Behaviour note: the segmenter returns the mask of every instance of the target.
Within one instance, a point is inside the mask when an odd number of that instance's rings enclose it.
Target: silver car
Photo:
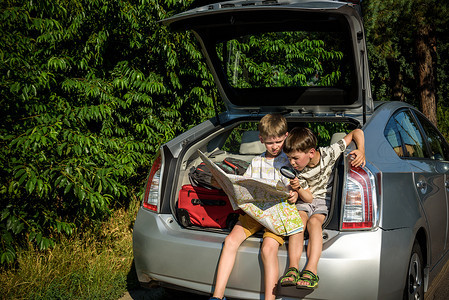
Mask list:
[[[320,282],[318,289],[312,291],[278,286],[279,299],[423,299],[425,291],[448,259],[449,239],[449,145],[437,129],[415,108],[402,102],[376,102],[372,99],[363,24],[356,4],[346,2],[310,0],[268,0],[264,1],[231,1],[212,4],[193,9],[164,20],[164,24],[175,30],[192,30],[197,37],[227,111],[185,132],[162,146],[150,172],[143,201],[134,225],[133,242],[135,265],[139,281],[143,284],[153,283],[201,294],[211,295],[223,241],[231,228],[212,228],[186,224],[179,216],[177,208],[178,195],[183,185],[189,184],[189,170],[200,163],[198,149],[215,161],[220,161],[225,157],[235,157],[248,161],[265,150],[257,139],[257,123],[263,115],[275,112],[285,114],[290,129],[296,126],[310,126],[318,136],[320,147],[329,144],[351,130],[359,127],[364,131],[367,163],[364,168],[350,168],[346,152],[335,166],[330,213],[323,229],[323,250],[318,267]],[[234,267],[224,295],[234,299],[263,299],[263,269],[260,256],[261,234],[256,234],[245,241],[239,249]],[[283,274],[289,266],[287,248],[284,244],[279,251],[279,274]],[[306,240],[299,266],[305,266],[307,246]]]

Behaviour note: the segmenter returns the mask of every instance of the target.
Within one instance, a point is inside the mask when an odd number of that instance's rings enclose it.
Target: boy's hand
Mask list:
[[[291,204],[295,204],[297,201],[299,196],[297,192],[293,190],[290,190],[289,193],[290,194],[288,199],[286,200]]]
[[[312,203],[313,201],[313,195],[309,189],[309,188],[304,189],[300,184],[299,180],[296,176],[296,178],[290,180],[290,185],[292,189],[293,190],[289,192],[295,192],[296,195],[296,192],[298,196],[296,200],[300,200],[306,203]]]
[[[352,151],[348,154],[351,156],[351,165],[355,167],[359,167],[360,166],[364,167],[366,162],[365,158],[365,154],[364,151],[361,151],[357,149]]]
[[[296,191],[300,189],[301,187],[299,183],[299,180],[296,176],[294,179],[290,179],[290,185],[292,188],[292,189]]]

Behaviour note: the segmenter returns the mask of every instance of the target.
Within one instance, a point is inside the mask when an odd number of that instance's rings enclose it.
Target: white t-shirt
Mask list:
[[[283,182],[285,186],[290,185],[289,179],[284,176],[280,173],[280,168],[283,166],[291,166],[289,162],[288,158],[284,152],[281,152],[277,157],[273,158],[265,158],[266,151],[259,156],[253,158],[250,165],[246,171],[243,176],[257,178],[267,179],[271,179]]]

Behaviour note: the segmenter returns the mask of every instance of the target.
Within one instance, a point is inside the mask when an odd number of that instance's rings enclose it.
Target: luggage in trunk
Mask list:
[[[188,185],[184,185],[179,193],[177,208],[178,219],[184,227],[197,226],[211,228],[225,228],[232,229],[238,219],[238,216],[243,212],[240,210],[234,211],[227,196],[222,190],[216,189],[209,189],[197,186]]]

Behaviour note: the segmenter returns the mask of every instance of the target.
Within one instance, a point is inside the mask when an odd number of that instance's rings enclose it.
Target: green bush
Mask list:
[[[110,213],[111,208],[128,204],[132,193],[141,193],[148,170],[154,155],[160,145],[200,121],[213,116],[212,103],[212,78],[190,33],[171,33],[157,22],[185,6],[187,1],[134,1],[104,0],[20,1],[2,1],[0,13],[0,42],[2,46],[0,54],[1,98],[0,147],[0,232],[1,236],[0,255],[2,263],[15,261],[17,246],[25,246],[28,240],[42,250],[52,247],[59,233],[69,234],[81,224],[105,219]]]

